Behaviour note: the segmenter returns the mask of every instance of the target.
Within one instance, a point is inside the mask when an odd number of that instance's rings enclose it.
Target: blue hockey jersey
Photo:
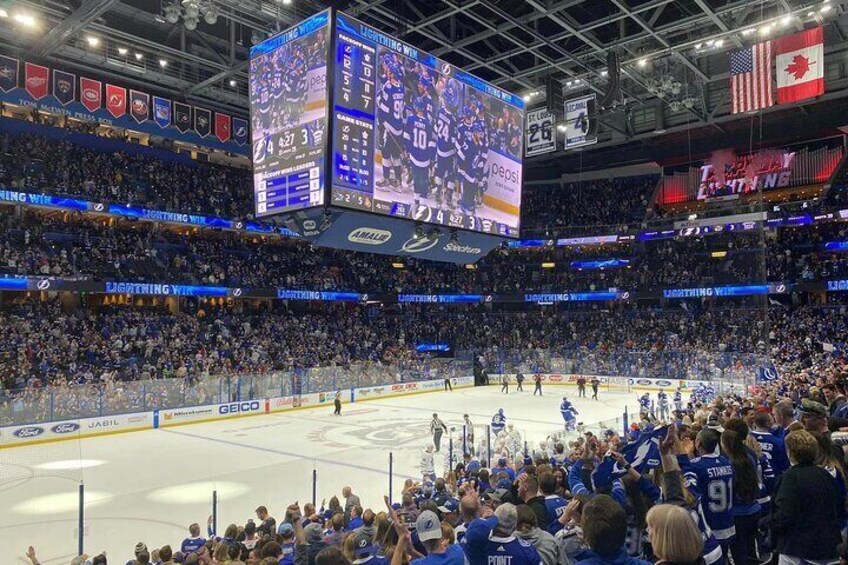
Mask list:
[[[480,145],[475,142],[472,135],[463,135],[463,140],[457,150],[457,167],[459,172],[466,181],[477,181],[477,167],[482,154]]]
[[[405,90],[402,84],[393,84],[390,82],[385,82],[382,86],[381,90],[379,94],[377,106],[379,110],[378,117],[381,122],[389,132],[397,136],[401,136],[403,131],[404,110],[405,106],[404,100],[405,94]]]
[[[559,531],[563,529],[563,525],[559,521],[559,519],[563,514],[568,503],[565,499],[557,495],[549,495],[545,497],[545,504],[550,521],[546,528],[539,524],[540,528],[545,529],[550,533],[555,535]]]
[[[687,488],[700,501],[705,521],[719,542],[729,540],[735,536],[734,515],[734,495],[733,491],[734,473],[732,465],[725,457],[719,454],[709,454],[690,460],[685,456],[678,457]]]
[[[769,460],[773,472],[776,477],[781,476],[790,466],[783,441],[772,434],[767,432],[750,431],[751,435],[758,441],[765,457]]]
[[[492,417],[491,427],[491,431],[496,433],[502,431],[506,424],[506,418],[504,414],[497,413]]]
[[[407,118],[404,128],[403,135],[405,148],[413,165],[420,168],[424,168],[429,167],[435,151],[436,145],[435,141],[432,137],[432,130],[429,118],[412,115]]]
[[[485,519],[477,519],[469,524],[464,540],[463,546],[470,565],[538,565],[541,561],[539,554],[533,545],[513,535],[506,537],[498,537],[490,535],[499,522],[496,516]]]
[[[444,106],[439,109],[435,124],[436,146],[437,155],[440,157],[450,157],[456,153],[456,117]]]

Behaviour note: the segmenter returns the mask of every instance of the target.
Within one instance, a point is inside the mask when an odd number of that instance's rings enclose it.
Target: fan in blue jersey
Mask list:
[[[402,191],[402,178],[401,174],[403,149],[403,134],[405,103],[405,89],[402,83],[403,75],[402,67],[389,58],[384,58],[385,80],[382,85],[377,104],[379,122],[383,128],[383,134],[381,148],[382,170],[382,179],[377,184],[378,188],[393,185],[397,193]]]
[[[734,470],[729,460],[721,454],[719,449],[720,433],[711,429],[703,429],[696,438],[695,447],[699,456],[690,461],[686,456],[679,456],[678,460],[688,489],[700,501],[705,521],[725,552],[736,533],[734,522]]]
[[[435,152],[436,144],[433,138],[430,120],[427,116],[426,101],[421,97],[417,97],[413,103],[414,113],[408,118],[404,127],[403,136],[405,144],[405,150],[409,157],[413,186],[415,194],[415,204],[419,205],[419,199],[427,197],[429,193],[429,168]]]
[[[442,101],[434,124],[436,144],[436,161],[434,171],[434,177],[438,199],[440,206],[445,199],[449,208],[453,206],[452,201],[455,184],[455,158],[457,147],[457,124],[455,111],[459,103],[459,94],[453,82],[449,80],[442,93]]]
[[[491,423],[491,432],[495,434],[501,432],[505,428],[506,422],[506,418],[504,414],[504,411],[501,407],[493,417]]]
[[[651,403],[650,394],[646,392],[638,399],[640,407],[640,417],[646,417],[650,414],[651,408]]]
[[[670,414],[670,404],[668,395],[662,388],[657,394],[659,413],[659,419],[662,421],[668,421]]]
[[[564,395],[560,407],[560,411],[564,421],[566,431],[573,431],[576,426],[576,416],[579,414],[577,410],[568,399]]]
[[[482,145],[483,125],[474,121],[473,125],[467,126],[467,131],[461,129],[461,139],[457,148],[457,167],[459,172],[461,188],[461,201],[460,206],[464,213],[471,213],[475,210],[478,187],[478,179],[477,174],[479,162],[482,156]]]
[[[673,396],[674,406],[675,411],[683,411],[683,407],[682,394],[680,388],[677,388]]]

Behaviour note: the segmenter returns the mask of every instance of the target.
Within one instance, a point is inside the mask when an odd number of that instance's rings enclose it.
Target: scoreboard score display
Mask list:
[[[281,214],[285,222],[302,222],[305,237],[318,237],[343,214],[384,216],[381,226],[400,226],[395,221],[444,227],[444,231],[465,230],[496,238],[519,236],[525,113],[522,99],[344,14],[326,10],[251,48],[250,90],[256,218],[269,218]],[[369,242],[376,252],[385,252],[397,242],[404,252],[423,253],[423,245],[398,240],[406,236],[395,230],[391,245],[381,245],[373,238]],[[434,252],[459,248],[453,243],[440,242]],[[352,232],[342,238],[350,242],[363,239]],[[324,207],[335,215],[315,219]],[[476,240],[479,248],[489,247],[485,241]],[[358,224],[374,224],[373,219]]]
[[[323,205],[324,199],[328,88],[327,83],[327,62],[331,20],[329,11],[324,11],[251,48],[249,89],[250,93],[254,179],[254,198],[256,217],[260,218],[298,209]]]

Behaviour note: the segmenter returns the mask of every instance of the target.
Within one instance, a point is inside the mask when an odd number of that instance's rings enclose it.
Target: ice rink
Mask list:
[[[436,411],[448,426],[461,427],[462,413],[468,413],[479,434],[500,406],[509,420],[533,444],[562,427],[558,407],[562,393],[567,393],[580,412],[580,420],[587,424],[620,417],[625,405],[634,406],[634,393],[600,391],[600,400],[578,399],[575,387],[547,387],[544,396],[532,397],[532,382],[523,393],[500,394],[498,385],[345,404],[342,417],[332,416],[332,406],[11,449],[0,450],[0,501],[0,563],[29,563],[24,556],[27,546],[34,545],[43,564],[67,564],[75,553],[79,480],[85,484],[85,550],[92,555],[106,549],[110,562],[126,563],[139,540],[153,548],[167,543],[178,549],[192,521],[204,525],[210,512],[213,490],[218,492],[218,528],[221,534],[229,522],[243,525],[260,503],[280,522],[287,503],[311,501],[313,468],[317,474],[317,501],[339,495],[344,485],[351,485],[365,507],[382,508],[382,496],[389,490],[389,453],[394,455],[393,494],[396,499],[405,478],[420,478],[421,449],[429,440],[429,420]],[[437,472],[443,468],[438,457]]]

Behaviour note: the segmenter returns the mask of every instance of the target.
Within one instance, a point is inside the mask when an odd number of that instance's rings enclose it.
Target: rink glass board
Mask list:
[[[324,204],[325,168],[327,140],[328,104],[327,64],[331,30],[331,13],[328,9],[262,42],[251,49],[249,84],[252,132],[251,138],[254,170],[254,208],[256,217],[260,218]]]
[[[336,14],[333,84],[333,148],[331,156],[331,204],[433,224],[512,237],[518,237],[521,196],[524,115],[523,100],[346,15]]]

